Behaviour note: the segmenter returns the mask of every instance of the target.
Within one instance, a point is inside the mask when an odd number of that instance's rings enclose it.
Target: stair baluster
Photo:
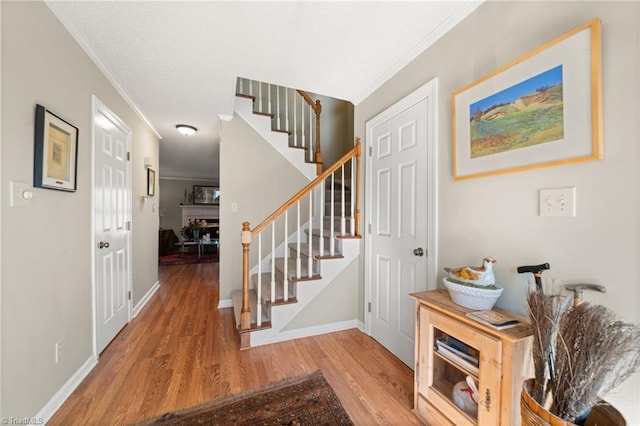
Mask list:
[[[331,235],[330,244],[330,255],[335,257],[335,223],[334,219],[335,199],[334,193],[335,191],[335,176],[333,171],[331,174],[331,197],[330,220],[330,237]]]
[[[288,262],[290,254],[288,243],[288,210],[284,212],[284,254],[283,283],[284,295],[283,297],[285,302],[288,301]]]
[[[301,234],[300,211],[300,200],[297,203],[297,223],[296,227],[297,231],[297,246],[296,251],[297,255],[296,260],[296,276],[298,279],[301,278],[301,258],[300,254],[301,238]]]
[[[283,127],[287,130],[290,130],[289,113],[289,89],[285,87],[285,97],[284,95],[285,104],[284,108],[285,114],[285,127]]]
[[[351,162],[351,173],[350,186],[349,184],[350,190],[350,230],[349,234],[354,237],[355,233],[355,192],[352,184],[356,171],[356,166],[355,162]]]
[[[341,208],[341,235],[346,235],[346,227],[345,204],[345,182],[344,163],[341,167],[341,202],[340,200]]]
[[[313,120],[313,111],[311,107],[307,105],[306,107],[308,114],[308,134],[309,134],[308,138],[308,142],[309,162],[313,162],[313,158],[314,154],[313,145],[314,138],[313,137],[313,128],[312,124]]]
[[[270,287],[271,291],[270,299],[273,304],[276,300],[275,297],[276,292],[275,287],[276,282],[275,279],[275,221],[273,221],[271,225],[271,257],[270,255],[271,263],[271,276]]]
[[[313,238],[308,238],[308,257],[307,261],[308,269],[308,276],[310,279],[313,275],[313,254],[312,250],[313,246]],[[313,191],[309,191],[309,208],[308,215],[309,213],[308,228],[309,236],[313,236]]]
[[[275,90],[275,112],[274,116],[275,122],[275,128],[276,130],[280,130],[282,129],[280,121],[281,114],[280,113],[280,86],[275,85]]]
[[[257,282],[257,286],[256,290],[257,296],[257,307],[256,311],[257,325],[259,328],[262,324],[262,302],[261,304],[262,296],[262,234],[258,234],[258,249]]]

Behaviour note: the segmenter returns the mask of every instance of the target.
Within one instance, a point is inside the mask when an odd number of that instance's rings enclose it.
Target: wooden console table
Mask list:
[[[416,301],[416,357],[414,391],[414,411],[421,420],[431,425],[483,425],[511,425],[520,424],[520,395],[524,380],[533,376],[533,364],[531,352],[532,339],[530,326],[525,318],[520,317],[524,324],[509,329],[497,330],[479,323],[467,317],[465,313],[473,311],[452,302],[446,290],[435,290],[411,294]],[[453,402],[452,393],[455,383],[465,380],[467,376],[471,376],[478,385],[480,399],[476,416],[463,411]],[[463,362],[457,362],[439,352],[436,340],[452,338],[478,351],[478,367],[471,368]]]

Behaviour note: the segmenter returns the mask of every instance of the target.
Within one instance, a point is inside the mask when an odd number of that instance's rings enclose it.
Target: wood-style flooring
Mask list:
[[[136,423],[173,411],[204,403],[228,395],[259,387],[275,381],[321,370],[356,425],[386,424],[399,425],[421,424],[411,412],[413,396],[413,372],[374,340],[355,329],[258,347],[240,352],[232,309],[218,309],[218,263],[160,267],[160,288],[140,314],[128,324],[100,356],[99,363],[50,420],[49,425],[119,425]]]

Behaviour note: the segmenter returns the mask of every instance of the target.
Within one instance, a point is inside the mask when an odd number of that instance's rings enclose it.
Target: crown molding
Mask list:
[[[60,5],[61,2],[50,0],[43,0],[54,15],[62,24],[74,39],[103,74],[115,89],[125,101],[149,127],[158,138],[162,140],[162,136],[159,134],[150,121],[144,114],[133,99],[124,89],[107,66],[100,60],[98,56],[80,34],[77,30],[69,17]]]
[[[462,5],[428,35],[419,42],[412,48],[398,61],[391,66],[381,75],[366,89],[352,99],[352,103],[356,106],[372,94],[387,81],[406,66],[435,42],[454,27],[467,16],[482,4],[486,0],[466,0]]]

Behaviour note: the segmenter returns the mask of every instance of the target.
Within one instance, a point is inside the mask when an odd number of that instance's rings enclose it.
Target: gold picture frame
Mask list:
[[[77,160],[78,138],[78,128],[40,105],[36,105],[34,155],[34,187],[75,192],[77,188]]]
[[[453,93],[452,98],[452,140],[454,181],[515,172],[538,168],[602,159],[603,152],[601,60],[601,21],[594,19],[536,49]]]

